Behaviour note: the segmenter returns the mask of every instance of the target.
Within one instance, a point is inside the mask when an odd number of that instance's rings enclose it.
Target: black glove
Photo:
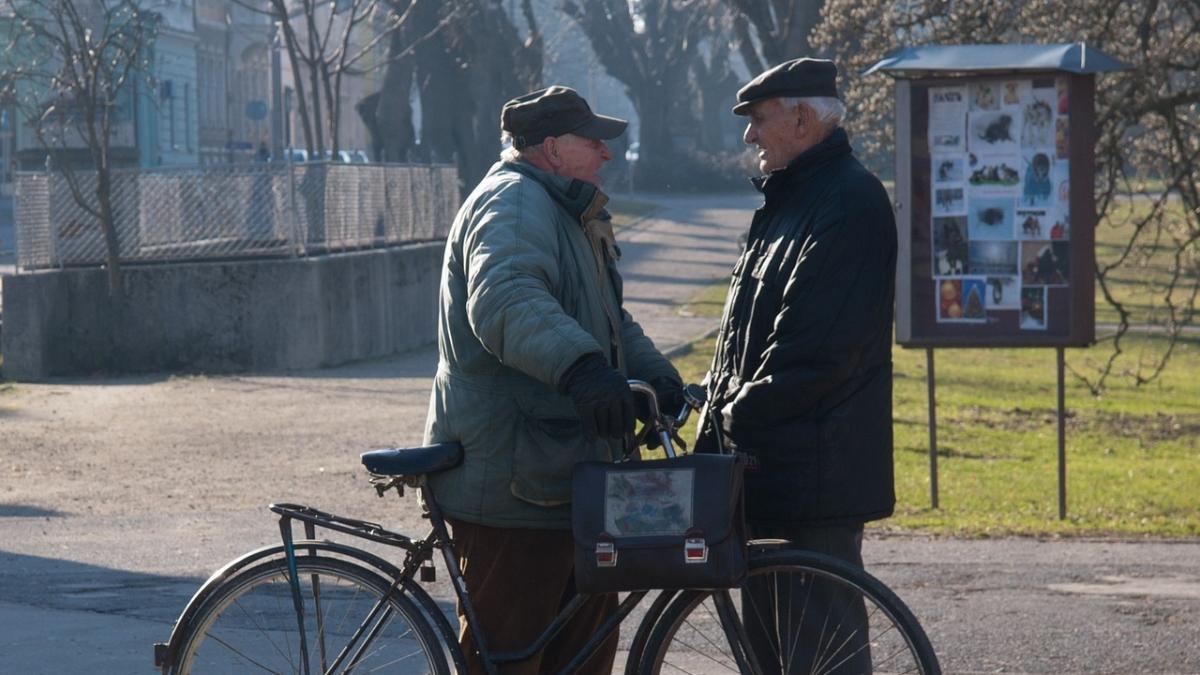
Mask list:
[[[686,403],[683,394],[682,383],[670,377],[661,377],[653,379],[650,383],[656,394],[655,398],[659,409],[659,413],[673,419],[678,415]],[[648,405],[644,403],[642,398],[638,398],[638,416],[646,425],[653,427],[652,423],[649,419]],[[657,433],[651,432],[646,434],[645,441],[647,449],[655,449],[661,446],[661,441]],[[672,437],[677,449],[686,450],[687,444],[680,437],[676,431],[672,431]]]
[[[584,435],[588,438],[622,438],[632,434],[636,420],[633,395],[625,378],[608,364],[600,354],[591,353],[582,357],[569,367],[560,380],[559,389],[573,401],[580,416]]]
[[[677,417],[686,404],[683,394],[683,386],[681,382],[671,377],[654,378],[650,383],[655,391],[659,412],[672,418]]]

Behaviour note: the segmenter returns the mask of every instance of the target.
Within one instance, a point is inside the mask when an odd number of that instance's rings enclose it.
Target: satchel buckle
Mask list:
[[[609,541],[600,541],[596,543],[595,552],[596,563],[597,567],[615,567],[617,563],[617,551],[613,542]]]
[[[705,539],[698,537],[690,537],[685,539],[684,546],[684,560],[686,564],[702,564],[707,562],[708,558],[708,549]]]

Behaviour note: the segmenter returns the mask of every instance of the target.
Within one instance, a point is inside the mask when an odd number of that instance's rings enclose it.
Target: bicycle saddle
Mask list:
[[[412,476],[435,473],[455,467],[462,462],[463,450],[459,442],[446,442],[432,445],[404,448],[390,448],[368,451],[361,455],[362,463],[371,473],[381,475],[399,475]]]

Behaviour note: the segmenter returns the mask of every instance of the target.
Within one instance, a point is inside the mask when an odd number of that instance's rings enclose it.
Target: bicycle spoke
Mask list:
[[[284,674],[267,667],[226,642],[215,635],[209,635],[208,638],[232,652],[266,672],[276,675],[284,675]]]
[[[248,619],[254,623],[255,627],[262,635],[276,652],[288,662],[292,672],[296,672],[295,664],[290,657],[290,651],[281,650],[274,640],[272,639],[270,634],[262,625],[253,614],[243,607],[240,601],[235,601],[234,604]]]
[[[379,665],[370,669],[367,672],[371,673],[376,672],[399,663],[410,659],[421,654],[421,650],[415,650],[408,654]]]
[[[681,641],[682,645],[697,654],[724,667],[730,668],[729,663],[720,661],[715,658],[707,651],[685,641]],[[691,627],[695,633],[699,634],[709,646],[719,653],[722,647],[696,624],[694,624],[689,620],[684,622]],[[713,615],[706,602],[703,605],[706,611],[714,622],[719,624],[719,618]],[[677,666],[676,669],[686,672],[681,670]]]
[[[293,673],[300,672],[292,658],[292,651],[289,637],[290,633],[286,631],[283,634],[286,652],[285,657],[288,661]],[[277,610],[281,615],[286,611],[290,611],[294,613],[296,611],[293,602],[290,610],[284,610],[280,601],[281,594],[272,593],[275,600]],[[291,589],[290,584],[285,575],[284,582],[287,588],[289,600],[291,596]],[[300,622],[298,618],[297,625],[299,629]]]

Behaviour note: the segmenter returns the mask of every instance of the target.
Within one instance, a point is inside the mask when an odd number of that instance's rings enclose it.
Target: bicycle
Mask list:
[[[420,583],[435,581],[434,553],[439,551],[469,625],[479,625],[459,569],[446,522],[423,477],[458,465],[464,452],[456,442],[429,446],[371,451],[361,457],[380,496],[394,490],[403,497],[405,486],[419,490],[431,532],[417,540],[370,522],[331,514],[299,504],[271,504],[270,509],[279,516],[280,544],[255,550],[223,566],[202,585],[180,615],[167,642],[155,644],[155,665],[168,675],[255,672],[312,674],[364,672],[433,673],[467,672],[455,628]],[[941,675],[937,657],[915,616],[891,590],[868,573],[831,558],[789,547],[783,539],[750,541],[747,581],[740,589],[661,591],[649,606],[630,643],[624,673],[697,672],[915,673]],[[702,389],[688,387],[688,406],[675,418],[659,414],[651,386],[631,379],[631,388],[648,399],[649,419],[634,447],[639,447],[651,432],[657,435],[668,457],[675,456],[673,435],[692,409],[703,410]],[[532,643],[518,651],[492,652],[482,629],[471,632],[489,674],[500,665],[526,660],[546,646],[584,600],[577,595]],[[563,670],[574,672],[648,595],[642,591],[625,594],[617,610]],[[402,549],[405,557],[399,566],[360,548],[317,537],[317,527]],[[293,526],[302,524],[305,539],[294,539]]]

